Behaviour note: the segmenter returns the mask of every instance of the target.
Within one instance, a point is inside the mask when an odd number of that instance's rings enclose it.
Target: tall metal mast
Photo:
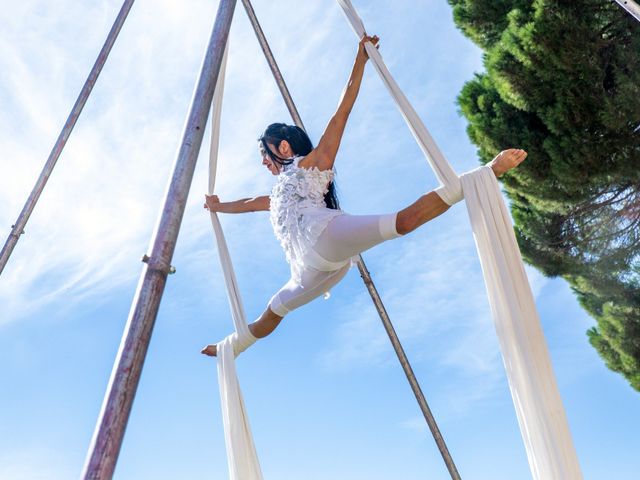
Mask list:
[[[448,469],[452,479],[457,480],[461,478],[423,393],[382,301],[363,259],[359,254],[357,263],[362,278],[375,306],[416,398],[422,412]],[[252,6],[250,0],[242,0],[261,47],[292,118],[296,125],[304,129],[303,123],[292,98]]]
[[[83,473],[84,480],[103,480],[112,478],[141,373],[166,281],[189,191],[228,37],[236,0],[220,0],[217,15],[194,94],[171,179],[160,218],[153,237],[151,254],[145,258],[146,264],[143,269],[111,376]]]
[[[12,252],[21,236],[24,232],[24,228],[46,184],[69,137],[85,105],[121,29],[135,0],[126,0],[123,4],[116,19],[73,107],[52,149],[41,173],[10,233],[0,253],[0,276]]]
[[[618,4],[633,16],[640,22],[640,5],[632,0],[615,0]]]

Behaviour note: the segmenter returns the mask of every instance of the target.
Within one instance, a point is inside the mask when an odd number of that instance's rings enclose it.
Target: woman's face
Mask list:
[[[260,152],[262,156],[262,164],[266,166],[266,167],[273,175],[277,175],[280,173],[279,166],[273,161],[269,155],[264,149],[263,145],[260,143]],[[271,152],[276,153],[275,145],[266,143]]]

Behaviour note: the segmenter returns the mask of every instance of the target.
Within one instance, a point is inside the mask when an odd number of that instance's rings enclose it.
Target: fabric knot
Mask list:
[[[238,332],[234,332],[226,337],[217,344],[219,353],[225,346],[229,346],[233,349],[234,357],[236,357],[243,352],[257,341],[257,339],[247,328],[246,331],[239,335]]]
[[[446,185],[442,185],[435,189],[435,191],[445,203],[451,206],[460,201],[464,198],[462,187],[461,183],[460,178],[456,177],[454,181]]]

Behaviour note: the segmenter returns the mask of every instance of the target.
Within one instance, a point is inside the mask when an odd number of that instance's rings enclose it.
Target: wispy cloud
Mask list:
[[[146,251],[159,212],[199,66],[212,22],[194,21],[199,11],[214,14],[214,6],[201,2],[190,9],[179,8],[175,2],[165,1],[151,5],[135,5],[86,107],[0,281],[1,324],[23,318],[63,297],[67,305],[86,298],[102,296],[139,275],[141,255]],[[2,30],[0,42],[2,46],[1,91],[11,92],[11,108],[0,111],[2,131],[3,174],[0,178],[0,224],[10,225],[18,215],[117,11],[105,3],[75,14],[95,21],[84,45],[69,45],[58,37],[43,45],[38,34],[15,43],[16,26]],[[256,136],[264,127],[264,116],[280,101],[256,40],[247,34],[247,24],[233,27],[219,177],[219,193],[227,198],[268,192],[272,181],[259,167],[255,147]],[[201,207],[206,182],[207,138],[190,198],[180,240],[194,249],[211,230]],[[41,4],[24,2],[6,15],[14,25],[31,25],[32,29],[59,34],[60,15],[44,12],[34,17]],[[265,235],[268,221],[251,230],[251,234]],[[247,66],[259,66],[260,75],[247,75]],[[70,54],[68,48],[80,49],[78,56]],[[47,55],[33,55],[44,48]],[[64,24],[75,25],[69,17]]]

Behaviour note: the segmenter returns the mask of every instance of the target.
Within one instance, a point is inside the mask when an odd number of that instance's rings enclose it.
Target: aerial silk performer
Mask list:
[[[440,187],[419,197],[414,203],[395,213],[371,215],[350,215],[339,208],[335,193],[333,167],[348,118],[356,100],[369,56],[365,48],[367,41],[378,47],[378,37],[365,35],[360,41],[352,71],[336,111],[328,123],[318,145],[314,148],[307,134],[300,127],[277,123],[269,125],[258,140],[262,164],[277,179],[271,194],[222,203],[216,195],[206,195],[204,207],[211,212],[234,213],[270,211],[270,218],[275,234],[283,248],[291,270],[291,278],[270,300],[265,310],[243,335],[232,334],[229,338],[236,356],[258,340],[270,334],[288,313],[324,294],[344,278],[355,256],[382,242],[408,234],[446,211],[463,197],[461,180]],[[497,177],[520,164],[528,156],[524,150],[508,148],[483,167]],[[204,355],[217,356],[217,344],[211,344],[201,350]]]

